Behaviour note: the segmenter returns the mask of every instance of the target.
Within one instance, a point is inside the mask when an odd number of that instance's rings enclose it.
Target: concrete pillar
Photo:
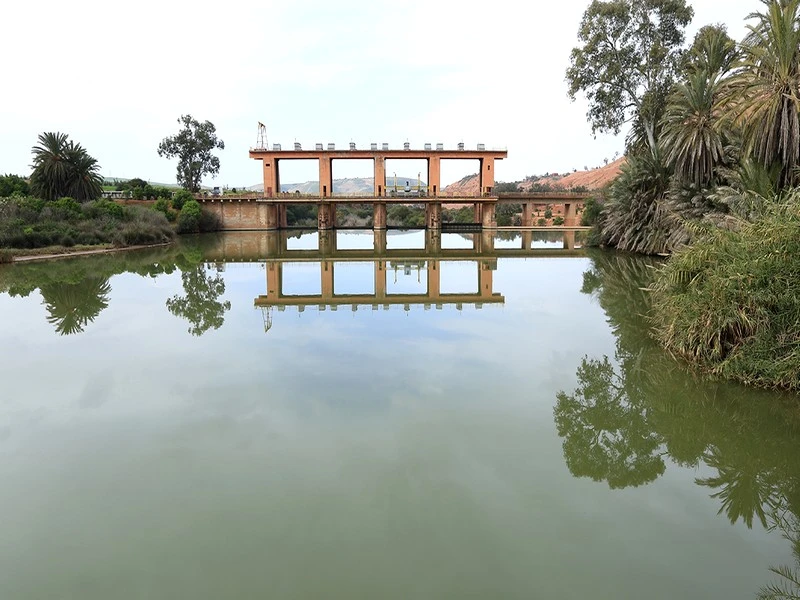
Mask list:
[[[331,213],[331,204],[327,202],[323,202],[318,205],[318,230],[326,230],[334,228],[334,224]]]
[[[376,260],[374,264],[374,287],[376,300],[382,300],[386,298],[386,262],[382,260]]]
[[[268,262],[266,267],[267,285],[267,298],[274,299],[279,297],[281,293],[282,271],[283,264],[279,262]]]
[[[480,196],[487,196],[492,195],[494,186],[494,158],[490,157],[487,157],[480,159]]]
[[[482,204],[477,202],[475,203],[474,204],[474,223],[482,223],[482,216],[483,212],[482,209]]]
[[[278,204],[279,214],[279,227],[284,228],[288,227],[288,223],[287,206],[284,204]]]
[[[264,197],[276,197],[280,191],[280,183],[278,162],[278,158],[266,158],[262,160],[263,164]]]
[[[387,248],[387,237],[385,229],[382,230],[376,229],[373,235],[374,235],[373,248],[375,253],[381,255],[385,253]]]
[[[329,300],[333,298],[334,292],[334,262],[325,260],[321,264],[321,295],[323,300]]]
[[[332,256],[336,250],[336,235],[335,231],[329,230],[322,230],[318,232],[319,246],[320,253],[326,256]]]
[[[387,226],[387,208],[385,202],[374,202],[374,211],[373,228],[376,230],[385,230]]]
[[[573,250],[575,247],[575,231],[564,231],[564,237],[563,248],[566,249]]]
[[[482,211],[482,219],[481,223],[483,228],[492,229],[496,229],[497,225],[495,217],[495,203],[484,203]]]
[[[575,227],[577,223],[575,207],[575,203],[564,203],[564,225],[567,227]]]
[[[277,204],[273,203],[269,203],[265,205],[266,217],[266,230],[275,230],[279,228],[278,209]]]
[[[427,229],[425,235],[425,250],[428,255],[438,255],[441,251],[441,229]]]
[[[427,294],[430,300],[434,302],[440,299],[441,294],[440,287],[440,265],[438,260],[427,260]]]
[[[264,233],[263,239],[263,246],[261,256],[267,258],[276,258],[280,256],[281,252],[281,234],[276,231]]]
[[[529,202],[524,202],[522,205],[522,226],[527,227],[533,226],[533,204]]]
[[[333,194],[332,166],[330,157],[319,157],[319,175],[320,197],[329,197]]]
[[[522,231],[522,250],[532,249],[532,231]]]
[[[386,177],[385,170],[385,159],[382,155],[374,158],[374,195],[377,197],[382,197],[386,195],[385,188]]]
[[[496,269],[496,261],[479,261],[479,267],[478,280],[479,286],[479,294],[481,298],[491,298],[493,293],[493,277],[494,269]]]
[[[488,253],[494,251],[494,240],[495,242],[494,232],[489,230],[482,230],[480,234],[479,253]]]
[[[426,228],[431,229],[441,229],[441,210],[442,208],[441,203],[435,202],[426,202]]]
[[[433,156],[428,159],[428,194],[434,197],[438,195],[441,190],[440,181],[441,178],[440,173],[440,158],[437,156]]]

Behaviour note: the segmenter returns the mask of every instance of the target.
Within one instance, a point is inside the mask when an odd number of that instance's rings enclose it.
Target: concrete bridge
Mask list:
[[[380,230],[387,228],[387,203],[424,204],[426,228],[436,230],[442,227],[442,206],[473,204],[474,224],[487,229],[496,229],[496,208],[499,202],[523,203],[522,226],[533,226],[533,212],[538,204],[557,202],[564,207],[565,226],[577,226],[577,208],[587,196],[575,194],[544,194],[536,196],[521,194],[498,195],[494,191],[495,162],[507,157],[506,149],[486,149],[482,143],[475,149],[466,149],[462,143],[455,149],[445,149],[443,144],[425,144],[424,149],[412,149],[407,141],[402,149],[390,149],[387,144],[371,144],[370,149],[359,149],[351,142],[348,149],[337,150],[334,144],[316,144],[314,149],[305,150],[296,142],[292,149],[283,150],[279,143],[271,147],[250,148],[249,157],[262,163],[263,194],[257,195],[198,197],[206,209],[220,216],[224,229],[280,229],[288,226],[286,207],[291,204],[316,204],[319,230],[335,229],[336,204],[373,204],[373,229]],[[340,160],[366,160],[373,162],[373,194],[349,196],[333,194],[333,162]],[[282,193],[280,186],[280,168],[282,161],[310,160],[318,162],[319,178],[319,193],[312,196]],[[441,191],[441,162],[448,160],[477,160],[479,185],[476,195],[451,195]],[[386,185],[386,160],[425,160],[427,185],[399,188]]]

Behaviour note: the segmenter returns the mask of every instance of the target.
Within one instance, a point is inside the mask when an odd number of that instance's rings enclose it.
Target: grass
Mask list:
[[[698,237],[693,244],[675,253],[658,272],[651,288],[652,298],[651,320],[657,339],[670,351],[712,373],[748,384],[800,391],[800,192],[795,192],[785,203],[772,205],[757,223],[738,221],[734,228],[698,227],[693,233]]]

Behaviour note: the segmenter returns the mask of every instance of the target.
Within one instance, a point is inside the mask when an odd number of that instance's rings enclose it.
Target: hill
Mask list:
[[[600,189],[616,178],[625,159],[623,157],[613,162],[599,168],[565,174],[548,174],[544,176],[537,176],[529,177],[520,182],[516,182],[522,191],[529,191],[544,187],[548,187],[557,190],[567,190],[577,188],[583,188],[587,190]],[[478,173],[466,177],[445,187],[442,191],[454,194],[475,195],[479,190],[479,184]]]
[[[362,194],[371,195],[374,190],[374,178],[370,177],[368,178],[352,178],[334,179],[333,184],[333,194],[341,194],[355,195]],[[302,194],[315,194],[319,193],[319,181],[315,180],[301,183],[281,183],[281,192],[293,193],[298,191]],[[407,182],[414,187],[417,183],[418,177],[397,176],[397,186],[404,186]],[[264,191],[263,184],[258,184],[250,186],[246,190],[260,192]],[[394,177],[387,177],[387,182],[389,186],[394,185]],[[422,185],[426,185],[423,180]]]

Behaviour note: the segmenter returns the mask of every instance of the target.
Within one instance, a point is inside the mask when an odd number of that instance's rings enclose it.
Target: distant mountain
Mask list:
[[[374,188],[374,178],[371,177],[367,178],[354,178],[334,179],[333,184],[333,194],[351,194],[353,195],[362,194],[372,195]],[[293,193],[298,191],[302,194],[315,194],[319,193],[319,181],[309,181],[301,183],[281,183],[281,192]],[[397,186],[405,186],[407,181],[410,186],[416,186],[418,182],[417,177],[409,177],[397,176]],[[264,187],[262,183],[247,187],[247,191],[263,192]],[[395,181],[395,177],[391,176],[387,178],[387,184],[392,187]],[[426,185],[424,181],[420,184]]]

